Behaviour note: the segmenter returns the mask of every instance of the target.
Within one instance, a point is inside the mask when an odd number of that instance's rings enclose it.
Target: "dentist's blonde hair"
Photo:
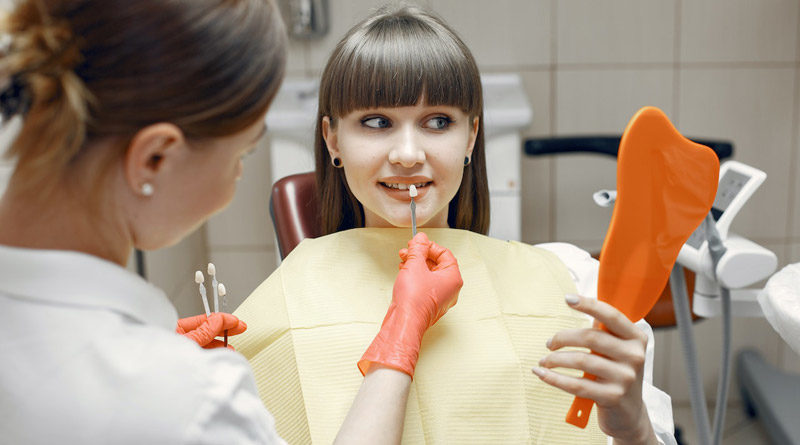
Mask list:
[[[471,118],[479,118],[479,128],[470,163],[465,168],[459,190],[449,204],[448,226],[486,234],[489,226],[489,196],[485,162],[482,89],[478,68],[470,51],[454,31],[435,15],[416,6],[402,5],[385,7],[351,29],[339,43],[330,57],[321,79],[315,141],[316,173],[322,235],[365,225],[363,208],[349,189],[342,169],[333,167],[322,133],[322,119],[328,115],[334,128],[339,118],[353,111],[373,107],[398,107],[416,105],[423,97],[427,104],[457,106]]]
[[[9,41],[0,59],[0,109],[6,118],[16,115],[24,117],[22,129],[5,156],[18,161],[12,179],[20,188],[41,194],[57,185],[87,145],[100,140],[112,140],[114,149],[104,151],[105,162],[119,158],[133,136],[144,126],[167,121],[179,127],[188,139],[200,140],[234,134],[250,126],[262,117],[276,93],[283,77],[286,57],[285,29],[273,0],[17,0],[15,9],[5,19],[0,30]]]

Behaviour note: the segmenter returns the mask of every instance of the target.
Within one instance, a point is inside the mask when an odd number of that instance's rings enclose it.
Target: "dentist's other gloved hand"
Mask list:
[[[394,285],[392,301],[382,324],[380,331],[358,363],[362,375],[367,373],[371,364],[376,363],[399,370],[413,377],[421,343],[425,331],[434,324],[456,303],[459,292],[463,283],[456,259],[450,251],[430,241],[424,233],[420,232],[408,243],[408,248],[400,251],[401,260],[400,269]]]
[[[224,335],[226,329],[229,337],[243,333],[247,328],[246,324],[235,316],[227,313],[213,313],[209,316],[203,314],[178,320],[176,332],[194,341],[204,348],[208,349],[224,347],[224,342],[214,339]],[[229,344],[228,348],[233,349]]]

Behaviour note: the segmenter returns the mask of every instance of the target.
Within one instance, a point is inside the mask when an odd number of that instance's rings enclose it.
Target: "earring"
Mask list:
[[[467,156],[467,157],[464,158],[464,166],[468,166],[470,164],[471,160],[471,158]]]
[[[333,158],[332,159],[332,163],[335,168],[341,168],[342,166],[342,162],[340,158],[339,157],[335,157]]]
[[[144,196],[148,197],[153,195],[154,191],[154,187],[149,183],[143,183],[141,187],[141,194]]]

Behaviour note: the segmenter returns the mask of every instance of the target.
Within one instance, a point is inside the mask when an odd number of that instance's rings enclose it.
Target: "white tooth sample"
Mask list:
[[[215,265],[212,263],[208,263],[207,270],[208,274],[211,276],[217,275],[216,274]]]
[[[201,271],[199,271],[199,270],[195,272],[195,282],[199,284],[200,284],[204,282],[204,277]]]
[[[227,296],[226,295],[226,289],[223,283],[218,283],[218,292],[221,297]]]
[[[413,198],[414,197],[418,196],[418,194],[417,189],[415,185],[410,185],[409,192],[409,196]]]

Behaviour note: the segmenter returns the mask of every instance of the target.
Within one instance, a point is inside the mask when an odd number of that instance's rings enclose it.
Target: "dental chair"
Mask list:
[[[321,235],[316,195],[315,172],[308,172],[288,176],[279,180],[273,185],[269,203],[269,209],[274,228],[281,261],[305,238],[314,238]]]

